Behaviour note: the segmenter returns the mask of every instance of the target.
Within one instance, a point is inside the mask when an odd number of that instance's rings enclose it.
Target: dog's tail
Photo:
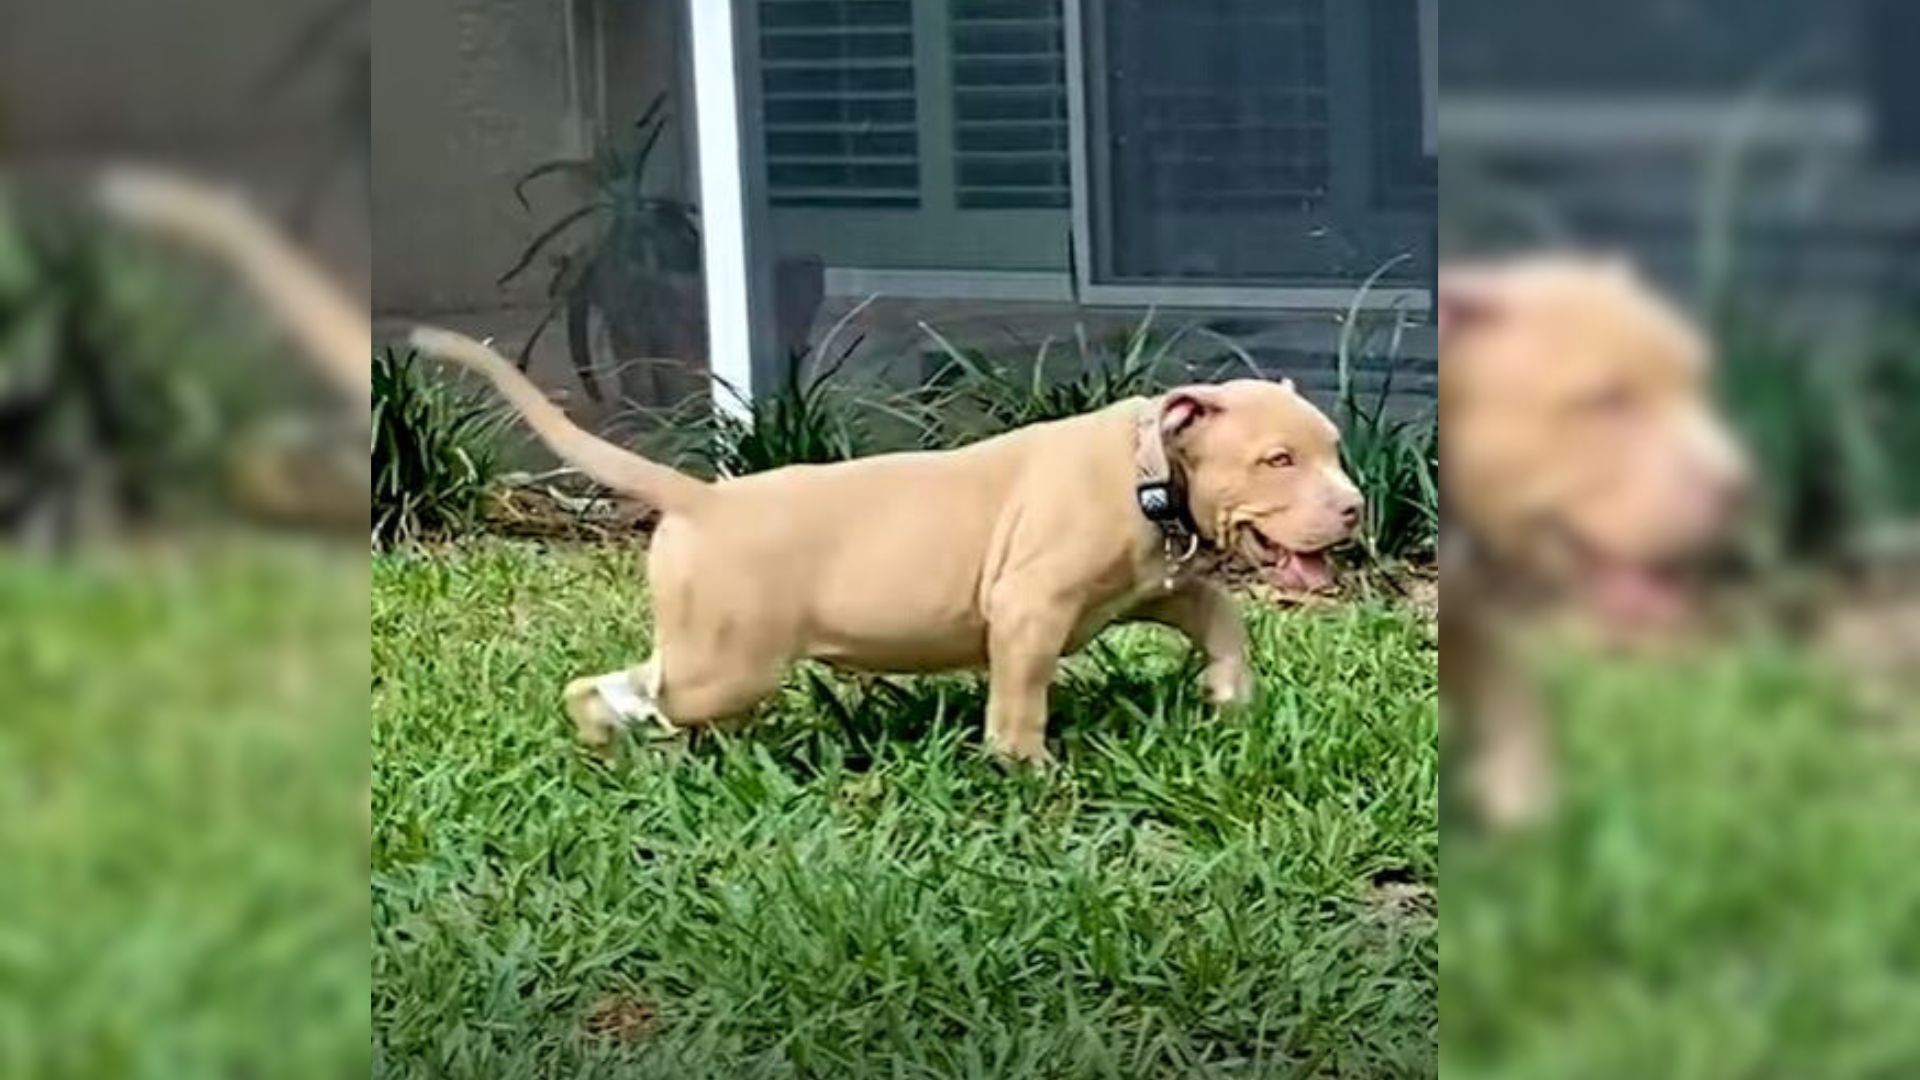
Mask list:
[[[238,195],[188,176],[143,167],[121,166],[105,171],[95,193],[104,210],[129,224],[188,243],[233,267],[349,399],[365,411],[371,398],[372,327],[365,305],[348,297],[280,232]]]
[[[422,326],[411,333],[410,344],[423,353],[456,362],[487,377],[555,454],[607,487],[647,503],[664,512],[685,512],[712,490],[709,484],[608,442],[579,427],[510,362],[483,343],[452,331]]]

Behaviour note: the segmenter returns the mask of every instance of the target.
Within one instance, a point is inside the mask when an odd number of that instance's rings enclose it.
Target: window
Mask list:
[[[759,21],[766,163],[770,198],[774,206],[912,208],[920,203],[920,174],[911,0],[759,0]]]
[[[1436,164],[1429,134],[1418,0],[1073,0],[1079,13],[1085,124],[1074,136],[1086,153],[1083,288],[1186,285],[1261,289],[1349,285],[1387,266],[1386,283],[1424,287],[1432,272]]]

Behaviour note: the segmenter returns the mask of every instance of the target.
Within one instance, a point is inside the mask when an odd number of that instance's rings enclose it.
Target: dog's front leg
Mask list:
[[[1466,786],[1472,809],[1485,826],[1503,830],[1530,825],[1544,818],[1553,806],[1554,780],[1547,719],[1539,688],[1523,669],[1507,636],[1512,630],[1494,623],[1470,575],[1462,574],[1464,596],[1457,602],[1450,599],[1440,618],[1441,652],[1447,659],[1440,690],[1450,723],[1461,726]]]
[[[1045,745],[1049,685],[1073,627],[1073,614],[1063,605],[1049,605],[1015,595],[1017,590],[1001,589],[1000,594],[1008,599],[995,603],[989,626],[989,698],[987,708],[986,740],[989,751],[1005,760],[1045,764],[1052,758]]]
[[[1209,661],[1202,677],[1211,702],[1224,705],[1244,704],[1251,699],[1253,688],[1245,626],[1237,605],[1225,590],[1209,581],[1187,581],[1170,593],[1147,602],[1133,613],[1134,618],[1157,622],[1179,630],[1203,650]]]

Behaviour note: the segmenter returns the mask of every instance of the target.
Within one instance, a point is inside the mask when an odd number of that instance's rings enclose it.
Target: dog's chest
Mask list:
[[[1164,574],[1143,575],[1143,580],[1129,582],[1111,594],[1091,604],[1083,614],[1069,642],[1068,651],[1077,651],[1108,626],[1144,605],[1168,595],[1172,591]]]

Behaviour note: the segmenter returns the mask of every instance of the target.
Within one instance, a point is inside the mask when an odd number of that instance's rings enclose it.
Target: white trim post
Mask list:
[[[692,73],[694,129],[700,210],[708,345],[715,406],[740,416],[745,413],[744,400],[768,388],[779,371],[762,157],[758,143],[760,98],[757,74],[757,25],[753,0],[686,0]]]

